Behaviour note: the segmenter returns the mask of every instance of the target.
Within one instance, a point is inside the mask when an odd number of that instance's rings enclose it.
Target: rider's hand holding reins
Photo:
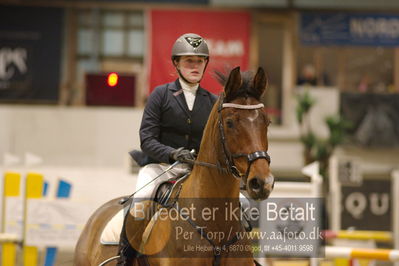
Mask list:
[[[188,150],[182,147],[175,150],[170,153],[170,158],[172,162],[176,161],[185,162],[192,162],[195,160],[195,156],[193,152],[191,152]]]

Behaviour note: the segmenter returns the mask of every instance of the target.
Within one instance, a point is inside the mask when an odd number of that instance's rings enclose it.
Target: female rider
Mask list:
[[[172,49],[172,62],[179,77],[173,82],[167,83],[156,87],[149,97],[143,115],[140,130],[140,139],[143,156],[139,159],[141,166],[145,165],[139,172],[136,187],[135,199],[150,199],[156,187],[161,183],[178,174],[183,174],[189,171],[190,167],[186,164],[179,164],[170,171],[162,175],[153,182],[147,184],[175,162],[195,159],[190,150],[199,151],[203,131],[209,115],[217,97],[199,85],[209,62],[209,50],[206,42],[200,35],[188,33],[179,37],[175,42]],[[122,230],[119,251],[120,258],[117,265],[130,265],[134,256],[127,240],[124,226]]]

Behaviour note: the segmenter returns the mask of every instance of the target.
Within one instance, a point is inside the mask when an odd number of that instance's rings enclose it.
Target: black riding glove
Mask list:
[[[172,162],[176,161],[185,162],[190,162],[196,159],[195,158],[195,157],[193,153],[192,153],[188,150],[182,147],[175,150],[170,153],[170,158]]]

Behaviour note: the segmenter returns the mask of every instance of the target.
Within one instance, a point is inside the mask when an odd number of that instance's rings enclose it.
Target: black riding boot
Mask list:
[[[116,265],[119,266],[131,266],[133,262],[133,261],[137,256],[137,251],[132,248],[128,240],[125,228],[126,221],[129,214],[127,214],[124,219],[122,230],[120,236],[119,248],[118,253],[119,257]]]

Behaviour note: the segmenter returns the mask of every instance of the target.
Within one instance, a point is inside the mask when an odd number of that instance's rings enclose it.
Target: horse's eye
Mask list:
[[[229,120],[226,121],[226,124],[228,128],[233,128],[234,126],[234,125],[233,121],[229,119]]]

